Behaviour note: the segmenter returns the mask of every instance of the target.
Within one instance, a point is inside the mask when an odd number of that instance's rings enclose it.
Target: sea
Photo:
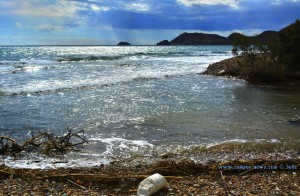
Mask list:
[[[75,151],[53,157],[34,153],[26,153],[18,157],[0,157],[0,163],[19,168],[36,168],[47,169],[63,167],[95,167],[111,163],[134,164],[147,164],[162,160],[167,157],[174,160],[187,159],[197,162],[206,163],[213,161],[222,161],[234,159],[254,159],[260,157],[274,159],[279,156],[287,158],[300,157],[300,127],[298,121],[300,117],[300,85],[274,85],[250,84],[246,81],[234,78],[210,76],[201,74],[211,64],[232,57],[231,46],[202,46],[0,46],[0,134],[14,138],[19,142],[23,142],[34,135],[44,132],[62,135],[69,130],[76,132],[84,130],[83,136],[88,142]]]

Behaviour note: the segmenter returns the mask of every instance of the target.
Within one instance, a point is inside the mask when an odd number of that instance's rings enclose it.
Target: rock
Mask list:
[[[216,74],[219,76],[221,76],[225,74],[226,72],[224,69],[220,71]]]
[[[130,46],[131,44],[127,42],[120,42],[116,45],[121,46]]]
[[[171,44],[168,40],[164,40],[162,41],[156,44],[159,45],[171,45]]]
[[[290,120],[292,121],[288,121],[290,125],[300,125],[300,120]]]

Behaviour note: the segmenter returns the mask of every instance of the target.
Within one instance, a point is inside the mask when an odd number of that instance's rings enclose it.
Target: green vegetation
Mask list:
[[[260,81],[281,81],[288,78],[290,76],[290,72],[300,71],[300,57],[299,53],[300,49],[300,22],[298,19],[296,22],[285,28],[280,31],[277,36],[273,37],[269,43],[264,44],[255,36],[251,38],[245,36],[241,34],[235,37],[232,52],[234,56],[238,57],[237,60],[241,70],[242,74],[247,76],[249,80]]]
[[[296,71],[294,70],[300,71],[300,22],[298,19],[296,22],[283,29],[280,31],[278,36],[274,41],[269,44],[270,51],[272,52],[273,57],[277,59],[279,63],[280,63],[284,64],[286,69],[290,71]]]

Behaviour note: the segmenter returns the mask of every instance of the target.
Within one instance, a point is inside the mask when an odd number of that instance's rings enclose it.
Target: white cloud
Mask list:
[[[78,6],[78,2],[72,1],[62,0],[58,0],[54,2],[45,1],[33,0],[13,0],[9,1],[3,0],[5,1],[0,1],[1,11],[2,14],[20,15],[23,16],[34,16],[49,17],[54,18],[69,17],[73,17],[76,13]]]
[[[186,6],[201,5],[206,5],[210,6],[215,5],[225,5],[229,6],[233,8],[238,8],[240,1],[241,0],[178,0],[176,1]]]
[[[300,0],[273,0],[271,4],[274,5],[281,5],[288,2],[295,3],[299,3],[300,1]]]
[[[79,11],[107,11],[111,9],[110,7],[106,6],[101,7],[95,3],[89,1],[85,2],[65,0],[46,1],[46,0],[40,1],[42,0],[0,0],[1,14],[7,14],[21,16],[30,16],[28,17],[36,16],[45,18],[73,18],[77,16]]]
[[[35,29],[42,31],[53,31],[59,28],[59,27],[53,25],[47,24],[43,24],[45,25],[39,25],[32,27]]]
[[[22,28],[33,29],[41,31],[51,31],[58,30],[63,28],[63,26],[56,25],[50,24],[46,24],[30,25],[26,25],[19,22],[16,22],[15,25],[18,28]]]
[[[101,11],[107,11],[111,10],[111,8],[107,6],[100,7],[100,6],[93,4],[92,3],[91,8],[92,10],[96,12]]]
[[[126,10],[136,11],[140,11],[143,12],[148,11],[150,10],[150,6],[148,4],[140,3],[134,3],[130,4],[125,4],[124,7]]]

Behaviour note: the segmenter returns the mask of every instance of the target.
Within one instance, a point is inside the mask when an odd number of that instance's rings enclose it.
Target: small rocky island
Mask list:
[[[131,46],[131,44],[127,42],[120,42],[116,45],[119,46]]]

